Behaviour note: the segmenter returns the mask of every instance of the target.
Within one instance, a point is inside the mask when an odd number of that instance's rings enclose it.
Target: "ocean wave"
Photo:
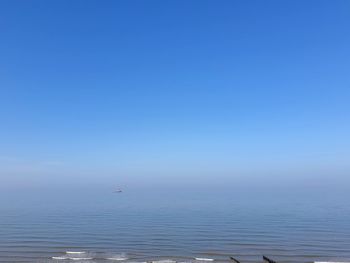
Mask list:
[[[108,260],[123,261],[128,260],[128,258],[124,257],[108,257],[104,259]]]

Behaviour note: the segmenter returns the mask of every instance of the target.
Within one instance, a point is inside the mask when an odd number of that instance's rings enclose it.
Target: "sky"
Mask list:
[[[268,1],[208,1],[204,0],[176,1],[95,1],[89,0],[79,1],[57,0],[49,1],[1,0],[0,8],[0,188],[36,188],[59,185],[113,186],[172,185],[236,185],[241,182],[289,185],[293,183],[307,187],[320,184],[344,186],[350,175],[350,2],[345,0]]]

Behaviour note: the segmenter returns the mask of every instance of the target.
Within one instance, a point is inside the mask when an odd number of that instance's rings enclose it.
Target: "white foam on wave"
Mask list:
[[[124,261],[130,259],[128,258],[126,253],[106,253],[105,255],[105,259],[107,260],[120,261]]]
[[[175,260],[167,259],[163,259],[165,260],[161,260],[151,261],[151,263],[176,263],[176,261]]]
[[[52,259],[59,260],[75,260],[73,261],[78,260],[90,260],[94,258],[90,257],[69,257],[57,256],[53,256]]]
[[[214,261],[214,259],[210,258],[195,258],[195,260],[202,261]]]
[[[84,254],[87,252],[81,251],[66,251],[66,254]]]

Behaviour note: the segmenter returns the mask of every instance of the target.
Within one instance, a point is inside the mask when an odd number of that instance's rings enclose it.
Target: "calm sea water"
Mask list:
[[[312,195],[306,191],[303,195],[279,193],[268,194],[245,191],[191,190],[184,191],[180,188],[171,190],[127,189],[121,194],[115,194],[111,191],[77,190],[64,190],[2,193],[0,204],[0,262],[69,262],[69,260],[51,260],[52,256],[64,256],[66,251],[85,251],[87,256],[95,258],[85,262],[108,262],[107,257],[128,257],[130,261],[137,262],[160,259],[175,259],[187,261],[194,257],[212,258],[219,262],[225,262],[231,254],[243,262],[261,262],[261,256],[266,255],[280,262],[311,262],[317,260],[350,260],[350,199],[332,193]]]

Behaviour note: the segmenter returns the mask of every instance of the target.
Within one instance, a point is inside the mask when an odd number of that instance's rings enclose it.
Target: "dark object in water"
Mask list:
[[[276,261],[272,260],[265,256],[263,256],[263,260],[267,261],[269,263],[276,263]]]
[[[230,260],[234,261],[236,263],[242,263],[240,261],[230,256]]]

